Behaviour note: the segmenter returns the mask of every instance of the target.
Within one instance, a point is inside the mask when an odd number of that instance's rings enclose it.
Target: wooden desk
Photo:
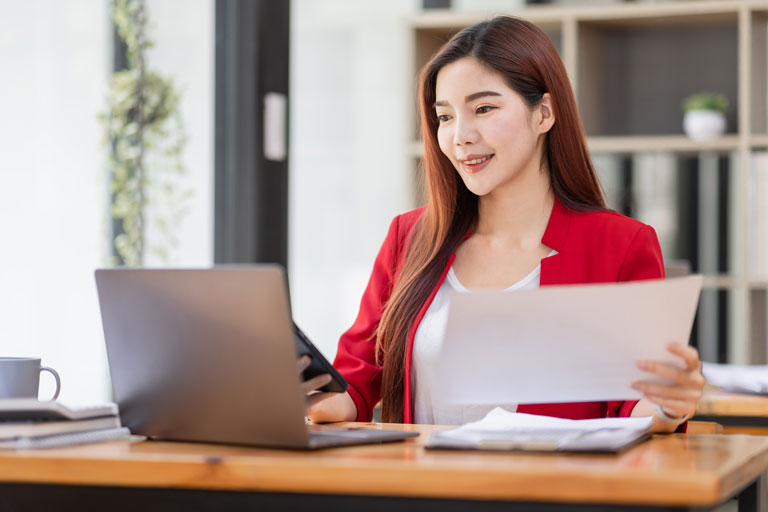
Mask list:
[[[741,433],[763,435],[768,435],[768,396],[741,394],[715,390],[706,390],[699,404],[694,420],[716,422],[722,425],[724,433]]]
[[[739,435],[660,435],[619,455],[572,454],[539,454],[426,451],[423,446],[433,426],[383,426],[420,430],[423,436],[403,443],[330,449],[313,453],[185,443],[124,441],[40,451],[0,452],[0,510],[121,510],[264,510],[339,510],[403,512],[409,510],[451,512],[455,510],[565,510],[592,511],[623,510],[630,504],[633,510],[666,510],[708,509],[739,495],[741,510],[757,511],[758,481],[768,467],[768,438]]]

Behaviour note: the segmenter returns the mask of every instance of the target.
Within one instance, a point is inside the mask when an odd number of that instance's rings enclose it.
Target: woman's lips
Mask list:
[[[494,156],[493,154],[483,156],[471,158],[460,161],[463,169],[469,173],[474,173],[478,172],[488,165]]]

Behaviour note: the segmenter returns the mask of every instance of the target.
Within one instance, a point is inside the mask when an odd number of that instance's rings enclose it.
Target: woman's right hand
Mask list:
[[[306,398],[307,409],[311,409],[316,404],[334,394],[331,392],[323,392],[319,389],[331,382],[332,378],[330,374],[324,373],[313,377],[301,383],[302,391]],[[311,365],[311,356],[304,355],[298,358],[297,365],[298,371],[300,375]]]
[[[302,391],[306,397],[306,416],[315,423],[324,423],[346,421],[355,421],[357,414],[357,408],[349,393],[324,392],[319,389],[331,382],[332,377],[326,373],[314,377],[301,383]],[[308,368],[311,362],[310,356],[304,355],[297,360],[297,366],[300,376],[307,367]]]

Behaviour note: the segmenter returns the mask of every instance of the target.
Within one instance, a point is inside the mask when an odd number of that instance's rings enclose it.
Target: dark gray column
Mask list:
[[[216,0],[215,124],[215,244],[214,259],[216,263],[274,262],[287,265],[288,209],[288,157],[289,14],[291,3],[287,0]]]

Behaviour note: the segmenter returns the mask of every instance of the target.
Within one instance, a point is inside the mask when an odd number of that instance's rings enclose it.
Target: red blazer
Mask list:
[[[580,213],[568,210],[557,199],[541,242],[559,253],[541,260],[540,285],[549,285],[629,281],[664,277],[663,259],[657,237],[653,228],[640,222],[610,211]],[[334,365],[350,383],[348,391],[357,407],[357,421],[371,421],[374,406],[381,398],[381,367],[375,363],[375,340],[373,336],[405,255],[409,236],[425,209],[421,208],[400,215],[393,220],[386,238],[379,252],[355,322],[350,329],[341,336]],[[557,403],[551,404],[522,404],[518,406],[518,412],[574,419],[596,418],[610,416],[629,416],[637,401]],[[412,349],[416,329],[441,285],[454,259],[452,254],[445,268],[442,277],[417,315],[408,335],[405,358],[404,385],[404,423],[413,423],[411,387]]]

